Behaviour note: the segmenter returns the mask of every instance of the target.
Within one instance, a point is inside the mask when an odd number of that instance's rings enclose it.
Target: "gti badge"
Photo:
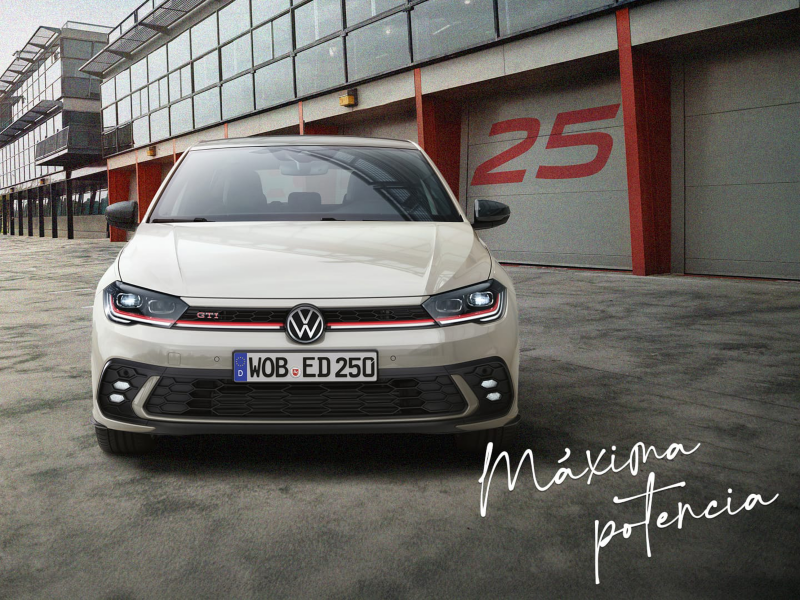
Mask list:
[[[219,313],[215,312],[198,312],[197,314],[197,318],[200,319],[219,319]]]
[[[325,328],[324,318],[321,313],[316,307],[309,305],[301,305],[292,309],[287,316],[286,325],[286,331],[288,336],[295,342],[306,344],[317,341],[323,335]]]

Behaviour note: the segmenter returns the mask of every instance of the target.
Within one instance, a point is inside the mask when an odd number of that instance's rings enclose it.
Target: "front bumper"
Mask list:
[[[504,425],[513,420],[516,407],[513,383],[507,364],[498,356],[451,366],[383,370],[375,383],[233,383],[230,371],[157,367],[125,360],[109,360],[102,374],[96,401],[95,422],[113,428],[148,428],[150,433],[174,435],[209,433],[369,433],[386,432],[451,433],[485,427],[489,424]],[[492,401],[487,399],[487,391],[499,393],[500,399]],[[490,391],[480,384],[488,380],[495,382]],[[121,392],[114,384],[127,388]]]

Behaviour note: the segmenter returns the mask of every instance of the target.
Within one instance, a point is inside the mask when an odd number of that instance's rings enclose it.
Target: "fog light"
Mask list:
[[[116,403],[121,403],[125,401],[126,399],[124,395],[120,394],[112,394],[108,397],[110,401]]]
[[[121,391],[125,391],[131,388],[131,384],[126,381],[116,381],[113,385],[113,389]]]
[[[487,394],[486,398],[490,401],[496,401],[500,399],[502,395],[498,392],[493,392],[488,394]]]
[[[492,379],[488,379],[481,382],[481,386],[486,389],[491,389],[497,387],[498,383],[498,382]]]

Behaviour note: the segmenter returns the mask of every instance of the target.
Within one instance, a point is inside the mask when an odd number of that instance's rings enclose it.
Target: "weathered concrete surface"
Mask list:
[[[128,459],[106,456],[96,447],[89,421],[89,305],[94,284],[120,248],[104,242],[0,238],[0,597],[94,598],[243,597],[419,598],[644,597],[797,597],[800,545],[798,434],[800,395],[800,285],[789,283],[681,277],[636,278],[619,274],[512,268],[522,306],[523,364],[521,410],[525,418],[514,460],[531,447],[541,483],[551,480],[566,447],[574,454],[564,465],[585,469],[584,451],[615,447],[622,457],[638,440],[664,449],[669,443],[702,444],[693,455],[647,464],[636,478],[625,472],[565,483],[537,493],[526,469],[513,493],[495,476],[485,519],[478,512],[482,459],[456,456],[448,438],[413,436],[337,437],[189,438],[168,440],[156,456]],[[601,586],[594,586],[594,520],[636,523],[645,516],[642,500],[616,506],[611,499],[643,493],[651,469],[659,487],[685,481],[686,487],[656,494],[652,510],[674,513],[680,500],[701,512],[712,499],[725,503],[729,487],[737,509],[749,493],[780,497],[771,505],[712,520],[687,520],[682,529],[651,527],[652,558],[647,558],[641,526],[628,540],[617,535],[600,554]]]

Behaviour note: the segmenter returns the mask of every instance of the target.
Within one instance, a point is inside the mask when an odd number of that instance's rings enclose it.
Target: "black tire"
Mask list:
[[[114,430],[103,427],[96,426],[95,429],[96,436],[99,447],[106,453],[118,455],[126,455],[143,454],[151,451],[155,445],[155,441],[152,435]]]
[[[502,427],[471,432],[455,434],[456,447],[461,452],[484,455],[489,442],[493,443],[493,454],[496,456],[498,452],[510,449],[513,445],[517,436],[517,427]]]

